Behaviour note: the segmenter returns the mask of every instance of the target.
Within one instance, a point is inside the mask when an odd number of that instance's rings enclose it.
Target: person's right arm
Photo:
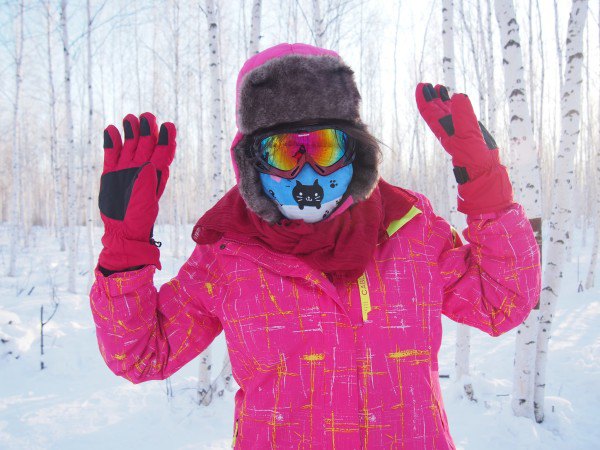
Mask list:
[[[222,273],[216,266],[215,257],[209,246],[197,246],[190,258],[182,267],[177,276],[157,290],[153,283],[154,266],[147,266],[140,270],[121,272],[105,277],[96,269],[96,280],[89,295],[100,351],[107,365],[114,373],[135,383],[168,377],[207,348],[222,329],[220,322],[205,306],[221,296],[225,285]]]
[[[221,293],[221,271],[217,270],[214,256],[209,246],[198,247],[176,277],[157,291],[153,284],[154,268],[160,268],[159,245],[153,238],[153,228],[159,210],[158,202],[165,189],[176,148],[176,129],[173,123],[163,123],[159,130],[154,115],[145,112],[139,118],[129,113],[123,121],[124,142],[116,126],[110,125],[104,130],[104,163],[100,186],[99,203],[100,213],[105,228],[96,273],[96,280],[89,295],[101,353],[110,369],[115,373],[137,383],[148,380],[166,378],[205,349],[222,329],[218,319],[205,308],[206,303]]]

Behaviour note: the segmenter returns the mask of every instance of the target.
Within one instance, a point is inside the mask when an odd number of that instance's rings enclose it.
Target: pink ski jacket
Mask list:
[[[352,282],[331,279],[290,255],[276,254],[255,242],[232,241],[225,237],[213,244],[198,246],[175,278],[157,290],[153,284],[154,267],[104,277],[99,271],[91,291],[91,303],[101,352],[111,371],[135,383],[166,378],[202,352],[223,329],[235,379],[240,387],[235,397],[234,447],[238,449],[454,449],[439,386],[437,356],[442,336],[441,315],[497,336],[521,324],[537,301],[540,290],[540,258],[534,234],[521,206],[516,204],[501,212],[469,217],[463,246],[446,221],[434,214],[426,198],[417,193],[418,201],[410,212],[389,225],[390,239],[378,246],[363,276]]]

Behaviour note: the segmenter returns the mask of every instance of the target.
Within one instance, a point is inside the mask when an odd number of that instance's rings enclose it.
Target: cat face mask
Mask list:
[[[290,220],[301,219],[308,223],[315,223],[328,217],[339,206],[352,178],[353,170],[352,164],[347,165],[328,175],[320,175],[307,163],[295,178],[289,179],[283,178],[268,174],[260,173],[260,178],[265,194],[273,200],[282,214]]]

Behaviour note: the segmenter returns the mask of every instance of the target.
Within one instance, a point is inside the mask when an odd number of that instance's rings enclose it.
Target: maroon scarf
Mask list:
[[[273,251],[296,256],[313,268],[323,272],[354,279],[359,277],[364,271],[374,252],[376,245],[388,239],[387,228],[392,221],[402,218],[416,202],[416,198],[407,192],[380,179],[378,185],[367,200],[356,203],[342,213],[328,220],[314,223],[307,223],[301,220],[282,219],[278,224],[270,224],[248,209],[236,186],[231,189],[218,203],[201,217],[194,228],[192,237],[197,244],[213,244],[224,235],[228,237],[254,240]]]

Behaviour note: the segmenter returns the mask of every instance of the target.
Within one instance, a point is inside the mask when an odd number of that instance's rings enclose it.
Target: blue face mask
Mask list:
[[[289,219],[301,219],[308,223],[314,223],[325,219],[339,206],[352,178],[353,171],[352,164],[343,167],[329,175],[321,176],[307,163],[294,179],[286,179],[263,173],[259,174],[263,189],[267,196],[274,201],[283,215]]]

